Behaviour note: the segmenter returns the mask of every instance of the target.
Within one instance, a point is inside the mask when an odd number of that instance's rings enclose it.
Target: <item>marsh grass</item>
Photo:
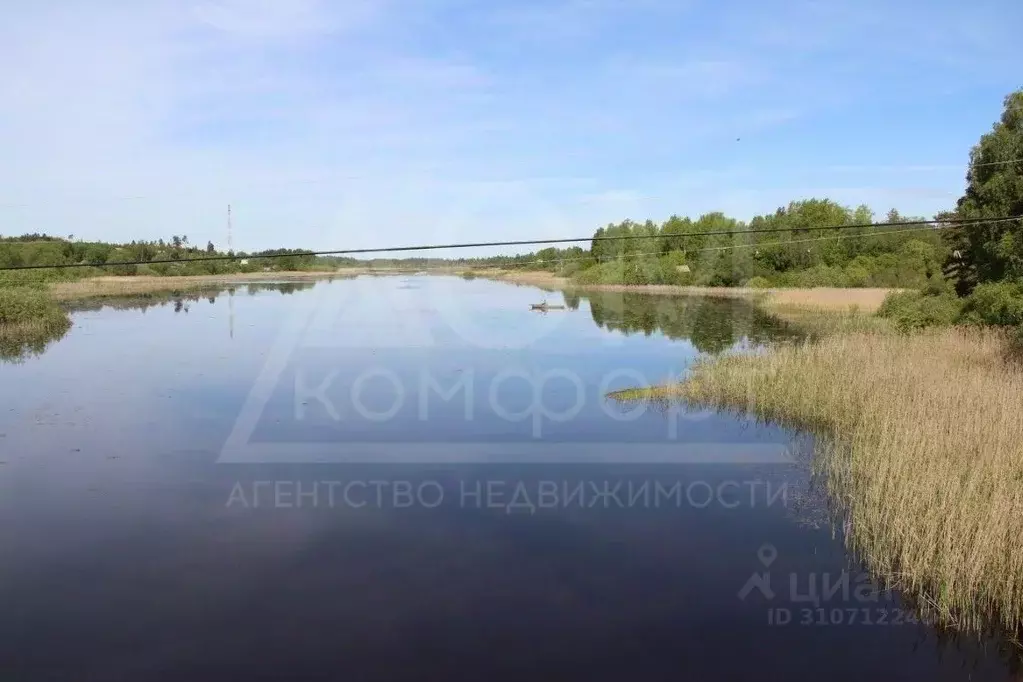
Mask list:
[[[61,337],[67,332],[71,325],[68,315],[49,295],[45,290],[31,287],[9,287],[0,289],[0,359],[11,360],[19,360],[27,355],[41,353],[50,342]]]
[[[894,326],[890,320],[867,313],[856,304],[849,304],[844,309],[812,306],[794,303],[776,303],[766,302],[762,305],[773,315],[794,326],[804,333],[811,339],[817,339],[836,334],[861,333],[887,333],[893,330]]]
[[[1023,367],[1004,362],[1010,339],[1003,331],[952,328],[913,334],[855,333],[826,336],[817,342],[776,346],[765,353],[728,355],[696,363],[685,380],[676,385],[615,395],[620,399],[674,399],[698,405],[740,410],[769,421],[813,433],[819,442],[813,466],[826,482],[852,552],[877,574],[951,627],[981,631],[996,625],[1018,633],[1023,615]]]

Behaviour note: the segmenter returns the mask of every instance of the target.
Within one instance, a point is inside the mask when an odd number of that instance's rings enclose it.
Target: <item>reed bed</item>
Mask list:
[[[877,574],[947,624],[978,631],[1001,626],[1017,634],[1023,619],[1023,366],[1006,360],[1009,338],[995,330],[952,328],[909,336],[878,333],[854,333],[829,336],[817,342],[777,346],[764,353],[732,355],[701,361],[681,384],[617,395],[622,399],[681,399],[687,402],[745,411],[766,420],[815,433],[819,444],[813,467],[823,476],[841,519],[849,548]]]

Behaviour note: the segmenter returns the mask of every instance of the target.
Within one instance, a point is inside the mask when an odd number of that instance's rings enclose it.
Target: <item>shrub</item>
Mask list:
[[[580,271],[575,276],[575,281],[581,284],[623,284],[628,285],[659,284],[663,282],[661,266],[656,259],[645,259],[639,260],[631,259],[620,261],[614,261],[598,264]]]
[[[673,251],[658,258],[658,266],[660,270],[659,280],[663,284],[683,285],[690,283],[692,276],[689,267],[685,260],[685,256],[681,252]]]
[[[576,281],[582,284],[601,284],[612,283],[616,281],[620,283],[622,274],[621,269],[621,264],[618,260],[613,262],[601,263],[585,269],[577,273],[575,277]]]
[[[996,325],[1016,326],[1023,325],[1023,282],[998,282],[979,285],[967,299],[963,309],[962,319],[966,322]]]
[[[557,272],[558,275],[564,277],[572,277],[586,267],[583,261],[574,261],[563,264]]]
[[[12,287],[0,289],[0,325],[11,325],[42,320],[55,316],[66,317],[64,312],[51,298],[44,289],[33,287]]]
[[[870,272],[864,267],[859,265],[849,264],[844,270],[847,286],[856,287],[865,287],[869,285],[870,279]]]
[[[880,317],[889,318],[893,318],[913,307],[918,300],[923,295],[919,292],[913,291],[892,293],[887,296],[878,310],[876,314]]]
[[[923,294],[928,296],[955,295],[954,287],[948,281],[941,277],[933,277],[928,279],[926,284],[922,290]]]
[[[19,361],[27,352],[42,352],[48,342],[63,335],[70,326],[70,321],[66,313],[49,295],[45,290],[28,287],[0,287],[0,359]]]
[[[824,265],[818,265],[799,273],[798,278],[798,285],[802,287],[842,287],[847,286],[847,278],[843,269],[838,267],[831,267]]]
[[[950,325],[956,322],[961,312],[961,303],[955,296],[945,293],[937,295],[928,295],[918,292],[902,292],[888,295],[876,314],[880,317],[891,319],[897,329],[904,332],[929,327]]]
[[[756,276],[746,281],[746,286],[750,288],[771,288],[772,284],[766,277],[760,276]]]

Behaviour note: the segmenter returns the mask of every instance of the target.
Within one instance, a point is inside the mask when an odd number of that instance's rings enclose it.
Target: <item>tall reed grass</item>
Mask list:
[[[946,623],[978,632],[996,625],[1017,633],[1023,621],[1023,366],[1005,360],[1010,341],[1006,334],[990,330],[952,328],[912,335],[856,333],[826,337],[819,342],[779,346],[757,355],[733,355],[699,362],[682,383],[647,393],[647,397],[674,397],[693,403],[747,411],[764,419],[817,434],[819,446],[814,465],[825,480],[845,528],[848,546],[875,572]],[[635,391],[625,399],[642,397]]]

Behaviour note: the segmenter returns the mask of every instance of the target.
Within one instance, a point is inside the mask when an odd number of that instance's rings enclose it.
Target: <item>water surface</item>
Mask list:
[[[546,294],[527,287],[455,278],[363,278],[304,286],[244,286],[202,297],[95,304],[74,313],[74,329],[39,355],[0,368],[0,670],[8,680],[397,679],[809,679],[1010,680],[1010,656],[993,645],[938,637],[897,596],[877,591],[835,538],[802,461],[806,440],[737,415],[680,409],[630,411],[603,398],[606,391],[674,378],[699,356],[798,334],[742,301],[607,294],[565,297],[569,309],[541,314],[528,308]]]

